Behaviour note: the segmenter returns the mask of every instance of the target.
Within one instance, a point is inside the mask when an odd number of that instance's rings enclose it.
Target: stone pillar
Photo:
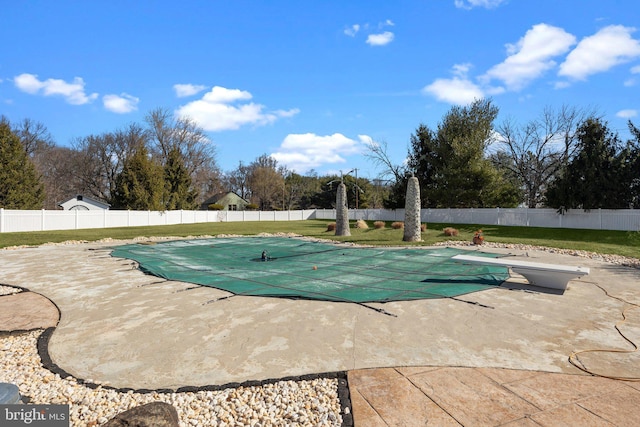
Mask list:
[[[350,236],[348,212],[346,190],[346,186],[342,181],[338,187],[336,199],[336,223],[335,236]]]
[[[421,219],[420,196],[420,191],[418,179],[414,176],[409,179],[407,188],[405,206],[404,234],[403,241],[412,242],[421,241]]]

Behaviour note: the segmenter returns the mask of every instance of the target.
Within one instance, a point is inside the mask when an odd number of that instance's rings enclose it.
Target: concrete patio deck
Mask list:
[[[49,344],[49,353],[55,363],[78,378],[92,378],[116,387],[159,388],[221,384],[325,372],[347,371],[355,426],[396,425],[565,425],[638,425],[640,421],[640,383],[588,376],[567,362],[572,351],[603,348],[626,349],[632,348],[614,329],[628,303],[640,304],[640,271],[599,261],[530,250],[529,260],[591,267],[592,274],[581,281],[573,281],[563,295],[525,286],[520,280],[510,280],[505,287],[461,296],[460,301],[448,299],[372,304],[398,316],[389,316],[352,304],[245,297],[237,297],[216,301],[229,293],[143,275],[130,261],[112,258],[108,252],[111,242],[5,250],[0,257],[0,284],[22,286],[50,298],[60,308],[61,318]],[[579,360],[601,375],[640,378],[640,361],[637,353],[585,353]],[[30,292],[0,299],[0,330],[31,329],[5,321],[38,316],[40,306],[52,316],[55,311],[40,299],[21,306],[15,301],[35,295]],[[621,327],[628,338],[640,342],[640,310],[633,310]],[[495,252],[525,255],[508,249]],[[621,300],[606,295],[599,285]]]

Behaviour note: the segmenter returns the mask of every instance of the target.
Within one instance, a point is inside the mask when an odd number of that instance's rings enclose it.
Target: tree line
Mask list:
[[[149,112],[142,123],[133,123],[114,131],[77,138],[67,147],[57,146],[44,124],[27,119],[13,123],[0,116],[0,207],[11,209],[56,209],[61,202],[79,193],[111,205],[111,209],[154,210],[197,209],[213,195],[231,191],[248,200],[256,210],[334,208],[337,187],[341,181],[347,185],[347,200],[349,208],[403,208],[408,179],[415,175],[421,186],[421,207],[552,207],[557,209],[640,208],[640,130],[629,121],[628,125],[632,138],[624,142],[596,112],[572,107],[546,108],[538,118],[524,124],[508,119],[497,125],[498,108],[487,98],[466,106],[453,106],[434,129],[421,123],[410,137],[405,162],[395,165],[390,159],[386,142],[370,142],[365,156],[384,171],[378,179],[358,178],[356,174],[320,176],[313,170],[303,175],[290,171],[266,153],[248,163],[240,162],[233,170],[223,171],[216,162],[215,146],[196,122],[188,118],[176,118],[169,110],[160,108]]]
[[[78,194],[110,204],[111,209],[154,210],[198,209],[213,195],[231,191],[250,201],[252,208],[264,210],[283,209],[330,208],[334,205],[338,176],[319,176],[313,171],[303,176],[287,169],[265,153],[246,165],[241,161],[235,169],[222,171],[216,161],[214,144],[193,120],[186,118],[175,118],[168,109],[156,109],[146,115],[143,123],[131,123],[122,129],[76,138],[69,147],[58,146],[44,124],[27,119],[12,124],[6,117],[0,117],[0,207],[11,209],[57,209],[60,203]],[[367,179],[348,177],[344,179],[351,188],[361,193],[353,207],[371,207],[369,200],[378,200],[378,207],[382,207],[381,191],[369,195],[370,184]]]
[[[420,181],[422,207],[434,208],[531,207],[551,207],[561,211],[568,209],[580,209],[587,210],[601,208],[619,209],[640,207],[640,130],[629,120],[628,125],[632,138],[624,142],[595,111],[565,106],[558,109],[546,108],[539,117],[522,125],[510,118],[498,125],[494,125],[499,110],[490,99],[481,99],[467,106],[453,106],[434,130],[421,123],[411,137],[405,164],[398,165],[391,162],[386,143],[370,143],[368,158],[383,167],[392,184],[385,206],[391,208],[404,206],[406,183],[412,175]]]

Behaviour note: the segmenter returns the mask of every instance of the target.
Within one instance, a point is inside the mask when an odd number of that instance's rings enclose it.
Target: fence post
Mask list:
[[[602,209],[600,208],[598,209],[599,213],[599,227],[601,231],[602,229],[603,224],[602,221]]]
[[[41,211],[41,231],[44,231],[45,229],[45,211],[43,208]]]
[[[0,208],[0,233],[4,232],[4,220],[5,216],[4,212],[4,208]]]
[[[79,210],[75,210],[75,230],[78,230],[79,222]]]
[[[500,214],[500,209],[499,207],[495,208],[497,209],[497,214],[496,214],[497,216],[496,221],[497,225],[501,225]]]

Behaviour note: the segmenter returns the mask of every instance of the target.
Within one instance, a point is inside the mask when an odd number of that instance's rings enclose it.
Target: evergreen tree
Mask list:
[[[145,146],[140,145],[132,156],[125,161],[122,171],[117,176],[115,182],[115,193],[113,199],[113,205],[115,209],[145,210],[164,210],[163,201],[164,190],[163,169],[151,159]]]
[[[44,189],[34,165],[28,156],[19,138],[11,129],[8,121],[2,120],[0,124],[0,207],[7,209],[42,209],[44,201]]]
[[[628,208],[630,200],[629,187],[626,182],[624,168],[626,152],[620,150],[620,142],[618,136],[608,129],[607,124],[596,118],[586,120],[578,129],[577,135],[578,143],[578,148],[575,156],[571,159],[559,178],[552,183],[547,193],[547,205],[561,210],[578,208],[586,210],[601,208]]]
[[[197,206],[196,201],[197,193],[192,187],[192,180],[190,175],[184,164],[182,156],[178,148],[174,147],[169,151],[164,169],[165,199],[164,205],[167,210],[178,210],[182,209],[189,210],[196,209]]]
[[[454,107],[447,113],[435,132],[423,125],[419,126],[415,134],[411,138],[411,149],[407,160],[408,167],[420,181],[421,187],[422,207],[490,207],[501,206],[508,207],[517,205],[519,198],[519,192],[512,182],[504,179],[503,175],[485,155],[486,148],[491,141],[494,121],[498,113],[498,108],[492,105],[490,100],[478,100],[466,107]]]
[[[640,129],[635,126],[630,120],[628,124],[629,129],[634,139],[628,141],[625,151],[624,172],[625,181],[623,185],[629,189],[629,207],[636,209],[640,208]]]

